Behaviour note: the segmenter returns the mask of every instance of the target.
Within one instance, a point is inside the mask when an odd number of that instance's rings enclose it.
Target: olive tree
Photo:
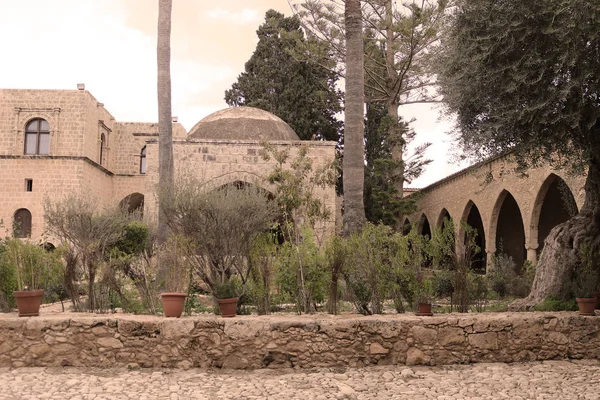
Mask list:
[[[549,161],[553,167],[567,167],[575,172],[587,171],[585,202],[579,214],[554,228],[546,238],[530,296],[515,306],[528,307],[540,302],[550,295],[568,295],[572,274],[580,263],[579,249],[586,243],[594,247],[600,244],[600,2],[583,0],[555,0],[533,1],[509,0],[458,0],[453,13],[451,23],[442,41],[442,50],[439,62],[439,81],[447,110],[456,116],[457,136],[464,150],[485,157],[512,150],[522,167],[528,167]]]

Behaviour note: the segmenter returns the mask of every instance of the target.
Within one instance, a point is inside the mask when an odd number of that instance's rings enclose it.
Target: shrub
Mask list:
[[[577,311],[578,307],[577,303],[575,299],[564,300],[554,297],[550,297],[546,299],[545,298],[544,302],[539,304],[534,307],[534,311],[542,311],[546,312],[559,311]]]
[[[358,312],[364,315],[379,314],[383,313],[383,302],[389,289],[390,260],[389,251],[391,228],[383,225],[374,225],[367,222],[360,233],[354,233],[347,240],[347,248],[346,261],[343,271],[343,276],[355,307]]]
[[[511,257],[504,253],[500,253],[494,257],[494,267],[487,275],[491,288],[500,298],[504,298],[510,291],[512,282],[516,276],[516,265]]]
[[[469,272],[469,292],[470,302],[473,306],[476,312],[483,312],[486,306],[489,294],[488,283],[485,276],[473,272]]]
[[[501,299],[507,296],[524,297],[529,293],[535,274],[535,266],[529,261],[525,262],[519,273],[517,271],[517,267],[512,258],[506,254],[500,252],[494,259],[494,267],[487,275],[490,287]]]
[[[317,246],[311,229],[305,226],[302,230],[302,238],[297,243],[285,242],[280,250],[278,260],[278,272],[277,282],[282,291],[290,295],[294,300],[297,311],[308,313],[317,311],[317,304],[325,300],[328,281],[327,276],[327,258],[325,252]]]
[[[10,312],[16,305],[12,293],[13,291],[17,290],[17,279],[15,266],[8,261],[6,254],[6,245],[5,241],[0,240],[0,312]]]
[[[213,295],[217,296],[217,286],[224,285],[236,274],[242,283],[238,296],[242,302],[250,273],[249,262],[251,243],[256,236],[272,227],[277,213],[276,205],[268,199],[265,192],[251,185],[227,185],[208,192],[203,183],[193,178],[183,175],[179,177],[174,192],[164,195],[166,219],[172,231],[186,238],[184,249],[186,259],[194,268],[194,272],[212,291]]]
[[[424,278],[423,275],[422,266],[427,263],[426,244],[425,238],[414,231],[410,231],[407,235],[403,235],[396,233],[389,237],[388,249],[389,271],[387,286],[388,286],[388,295],[393,301],[396,312],[401,313],[405,311],[405,303],[409,308],[413,308],[415,304],[415,297]]]
[[[274,234],[270,232],[258,235],[254,238],[251,245],[249,261],[250,275],[249,287],[248,291],[250,295],[252,302],[256,307],[259,315],[265,315],[270,314],[271,310],[272,284],[275,279],[277,259],[277,249],[276,238]]]

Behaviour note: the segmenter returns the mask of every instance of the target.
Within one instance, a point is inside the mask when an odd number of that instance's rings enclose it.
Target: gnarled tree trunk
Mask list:
[[[539,261],[536,268],[536,272],[531,292],[527,298],[518,300],[511,304],[510,309],[514,311],[528,309],[542,302],[550,296],[565,297],[571,295],[574,268],[580,263],[580,249],[582,244],[586,243],[595,248],[600,242],[600,160],[592,160],[589,165],[585,186],[586,195],[584,203],[579,214],[565,222],[554,227],[544,241],[544,247]]]

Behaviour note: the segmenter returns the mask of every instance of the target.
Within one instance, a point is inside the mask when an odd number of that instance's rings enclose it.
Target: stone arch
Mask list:
[[[21,208],[16,210],[13,216],[13,232],[15,237],[20,238],[26,238],[31,236],[32,230],[32,214],[27,208]]]
[[[475,241],[477,245],[480,249],[478,253],[472,255],[471,262],[472,269],[477,272],[484,273],[486,272],[487,259],[486,258],[486,239],[483,220],[476,204],[470,199],[464,209],[459,230],[458,238],[462,238],[461,245],[464,245],[466,238],[466,231],[463,225],[465,223],[477,231],[477,235]]]
[[[421,235],[425,236],[426,234],[430,239],[431,237],[431,227],[428,219],[426,215],[423,213],[420,218],[417,227],[417,232]]]
[[[537,251],[536,256],[540,254],[543,249],[545,239],[548,235],[551,229],[557,225],[566,221],[579,212],[576,201],[571,189],[565,181],[558,175],[551,173],[542,184],[535,199],[531,217],[530,232],[529,248]]]
[[[272,191],[268,190],[261,186],[254,183],[249,182],[241,180],[236,180],[224,184],[220,186],[212,188],[211,190],[217,190],[225,188],[232,187],[237,189],[241,189],[253,187],[257,188],[260,192],[264,193],[269,200],[275,199],[275,195]]]
[[[205,181],[206,190],[213,190],[237,182],[244,182],[261,188],[271,193],[275,191],[273,185],[266,184],[264,181],[264,176],[245,171],[234,171],[214,177]]]
[[[122,199],[119,203],[119,207],[124,210],[125,210],[129,213],[140,212],[143,216],[144,206],[144,202],[145,198],[143,194],[135,192],[129,195]]]
[[[452,220],[452,218],[449,212],[446,208],[443,208],[438,218],[436,225],[439,228],[443,228],[443,224],[446,217],[448,220]]]
[[[521,210],[514,196],[507,190],[503,190],[498,197],[492,211],[491,223],[488,232],[488,250],[493,251],[497,254],[501,252],[510,256],[514,261],[519,271],[527,257],[525,230]]]

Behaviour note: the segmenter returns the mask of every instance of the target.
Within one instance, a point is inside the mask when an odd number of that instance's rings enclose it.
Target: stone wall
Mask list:
[[[554,313],[450,314],[424,318],[407,315],[361,317],[357,316],[250,316],[225,319],[213,316],[172,319],[143,316],[90,316],[82,315],[18,318],[13,314],[0,316],[0,367],[48,366],[115,367],[119,366],[142,367],[171,367],[274,368],[295,367],[299,368],[396,364],[416,364],[435,365],[478,362],[509,362],[576,358],[600,359],[600,318],[579,316],[573,312]]]

